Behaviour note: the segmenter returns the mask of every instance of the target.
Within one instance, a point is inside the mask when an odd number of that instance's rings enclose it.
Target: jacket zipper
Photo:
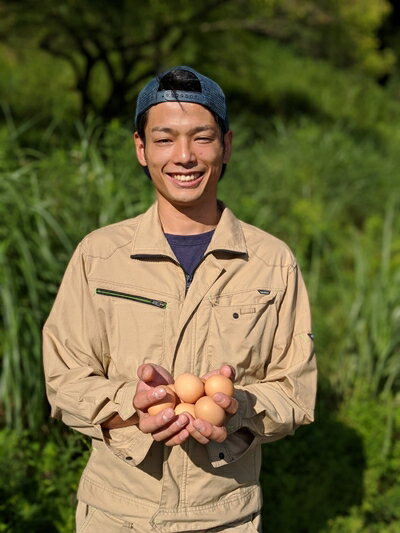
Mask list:
[[[188,290],[193,279],[193,273],[191,274],[187,274],[185,271],[185,295],[187,294]]]
[[[106,289],[100,288],[96,288],[96,294],[97,294],[125,299],[158,307],[164,309],[167,307],[167,302],[162,301],[145,297],[134,295],[127,293]]]
[[[198,264],[192,274],[189,274],[184,271],[185,277],[185,297],[191,284],[192,283],[194,274],[197,269],[206,257],[208,255],[213,252],[207,252],[209,253],[203,256]],[[217,251],[221,251],[233,253],[237,255],[245,255],[241,252],[231,252],[230,250],[218,249],[217,250]]]
[[[194,272],[191,274],[187,274],[179,262],[168,256],[157,254],[134,254],[129,257],[132,259],[170,259],[176,264],[183,270],[185,278],[185,296],[186,296],[191,283],[193,279],[193,276]]]

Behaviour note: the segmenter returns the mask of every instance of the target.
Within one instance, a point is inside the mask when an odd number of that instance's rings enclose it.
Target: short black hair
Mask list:
[[[183,91],[190,92],[202,92],[200,81],[191,71],[180,68],[167,72],[163,77],[159,77],[159,90]],[[137,130],[138,134],[143,141],[145,141],[145,128],[147,123],[148,113],[149,109],[138,117],[137,122]],[[211,110],[209,110],[213,116],[220,130],[222,142],[225,134],[227,130],[223,122],[218,115]]]

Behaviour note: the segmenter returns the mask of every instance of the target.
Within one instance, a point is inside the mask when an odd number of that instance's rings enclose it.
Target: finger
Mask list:
[[[210,371],[201,377],[206,380],[211,376],[221,374],[227,377],[233,381],[235,380],[235,370],[232,366],[225,364],[218,369]]]
[[[189,432],[186,428],[181,431],[173,436],[173,437],[169,439],[164,442],[165,445],[170,447],[183,444],[190,436]]]
[[[187,438],[185,432],[181,435],[185,439],[181,440],[180,435],[187,425],[189,421],[188,417],[182,414],[174,419],[168,424],[164,426],[159,430],[152,433],[153,439],[159,442],[164,441],[168,443],[171,439],[174,443],[179,444]]]
[[[154,369],[152,365],[150,364],[143,364],[138,367],[137,372],[138,378],[147,383],[153,380],[154,373]]]
[[[219,427],[211,424],[201,419],[197,419],[187,428],[191,432],[191,436],[201,443],[206,444],[211,441],[222,442],[227,438],[227,429],[223,426]]]
[[[223,393],[218,392],[213,395],[212,398],[216,404],[222,407],[228,414],[232,415],[236,413],[239,407],[239,404],[237,400],[233,397],[227,395]]]
[[[219,370],[213,370],[208,372],[201,377],[201,379],[206,380],[210,378],[211,376],[216,375],[220,373]]]
[[[142,432],[147,434],[156,432],[171,422],[176,416],[172,408],[166,408],[156,415],[152,416],[147,413],[143,413],[139,421],[139,428]]]
[[[152,388],[147,390],[141,391],[137,391],[133,400],[134,408],[142,410],[147,410],[150,406],[154,404],[158,401],[162,399],[167,395],[167,391],[164,387],[160,386],[161,387]]]
[[[164,384],[173,383],[173,379],[170,373],[164,368],[158,365],[151,363],[139,365],[137,372],[138,377],[144,382],[149,384],[153,386]]]
[[[187,426],[187,429],[190,434],[195,440],[201,444],[205,445],[209,443],[210,441],[206,435],[203,435],[203,432],[207,433],[205,426],[197,424],[196,427],[193,422]]]
[[[236,374],[235,370],[231,365],[225,364],[224,365],[223,364],[218,372],[226,377],[227,377],[233,381],[235,380]]]

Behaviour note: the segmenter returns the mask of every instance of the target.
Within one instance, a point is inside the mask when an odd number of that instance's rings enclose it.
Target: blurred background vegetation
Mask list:
[[[86,439],[51,421],[44,393],[41,363],[41,328],[51,306],[68,259],[79,240],[92,229],[142,212],[153,199],[150,183],[136,164],[130,135],[137,91],[154,73],[177,64],[188,64],[216,79],[226,91],[235,138],[235,153],[220,187],[220,197],[242,218],[288,241],[299,261],[309,288],[319,360],[320,383],[316,422],[290,438],[265,446],[262,479],[265,500],[263,517],[266,533],[394,533],[400,531],[400,175],[400,4],[394,0],[169,0],[62,1],[0,0],[0,370],[0,531],[72,532],[76,486],[90,446]]]

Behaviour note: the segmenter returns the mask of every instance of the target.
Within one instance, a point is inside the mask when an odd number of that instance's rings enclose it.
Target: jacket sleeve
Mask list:
[[[43,361],[47,395],[51,408],[51,416],[61,420],[70,427],[93,438],[103,440],[110,450],[120,457],[129,456],[130,460],[129,464],[138,464],[145,456],[152,443],[151,436],[143,434],[136,426],[110,432],[102,430],[101,423],[117,412],[124,421],[134,414],[133,398],[136,390],[137,380],[112,380],[107,377],[107,362],[109,358],[105,333],[101,329],[87,281],[82,242],[73,255],[65,273],[52,309],[43,329]],[[117,436],[114,440],[110,437],[110,433]],[[119,435],[123,435],[123,439],[117,439]]]
[[[228,437],[224,444],[231,461],[237,459],[257,443],[274,441],[294,433],[299,426],[313,422],[317,383],[317,371],[311,329],[311,319],[307,292],[297,264],[288,268],[286,289],[279,311],[278,322],[272,352],[267,358],[263,380],[245,386],[237,385],[235,395],[239,403],[239,410],[228,423]],[[213,460],[213,466],[222,466],[223,463]],[[253,438],[249,439],[249,433]]]

